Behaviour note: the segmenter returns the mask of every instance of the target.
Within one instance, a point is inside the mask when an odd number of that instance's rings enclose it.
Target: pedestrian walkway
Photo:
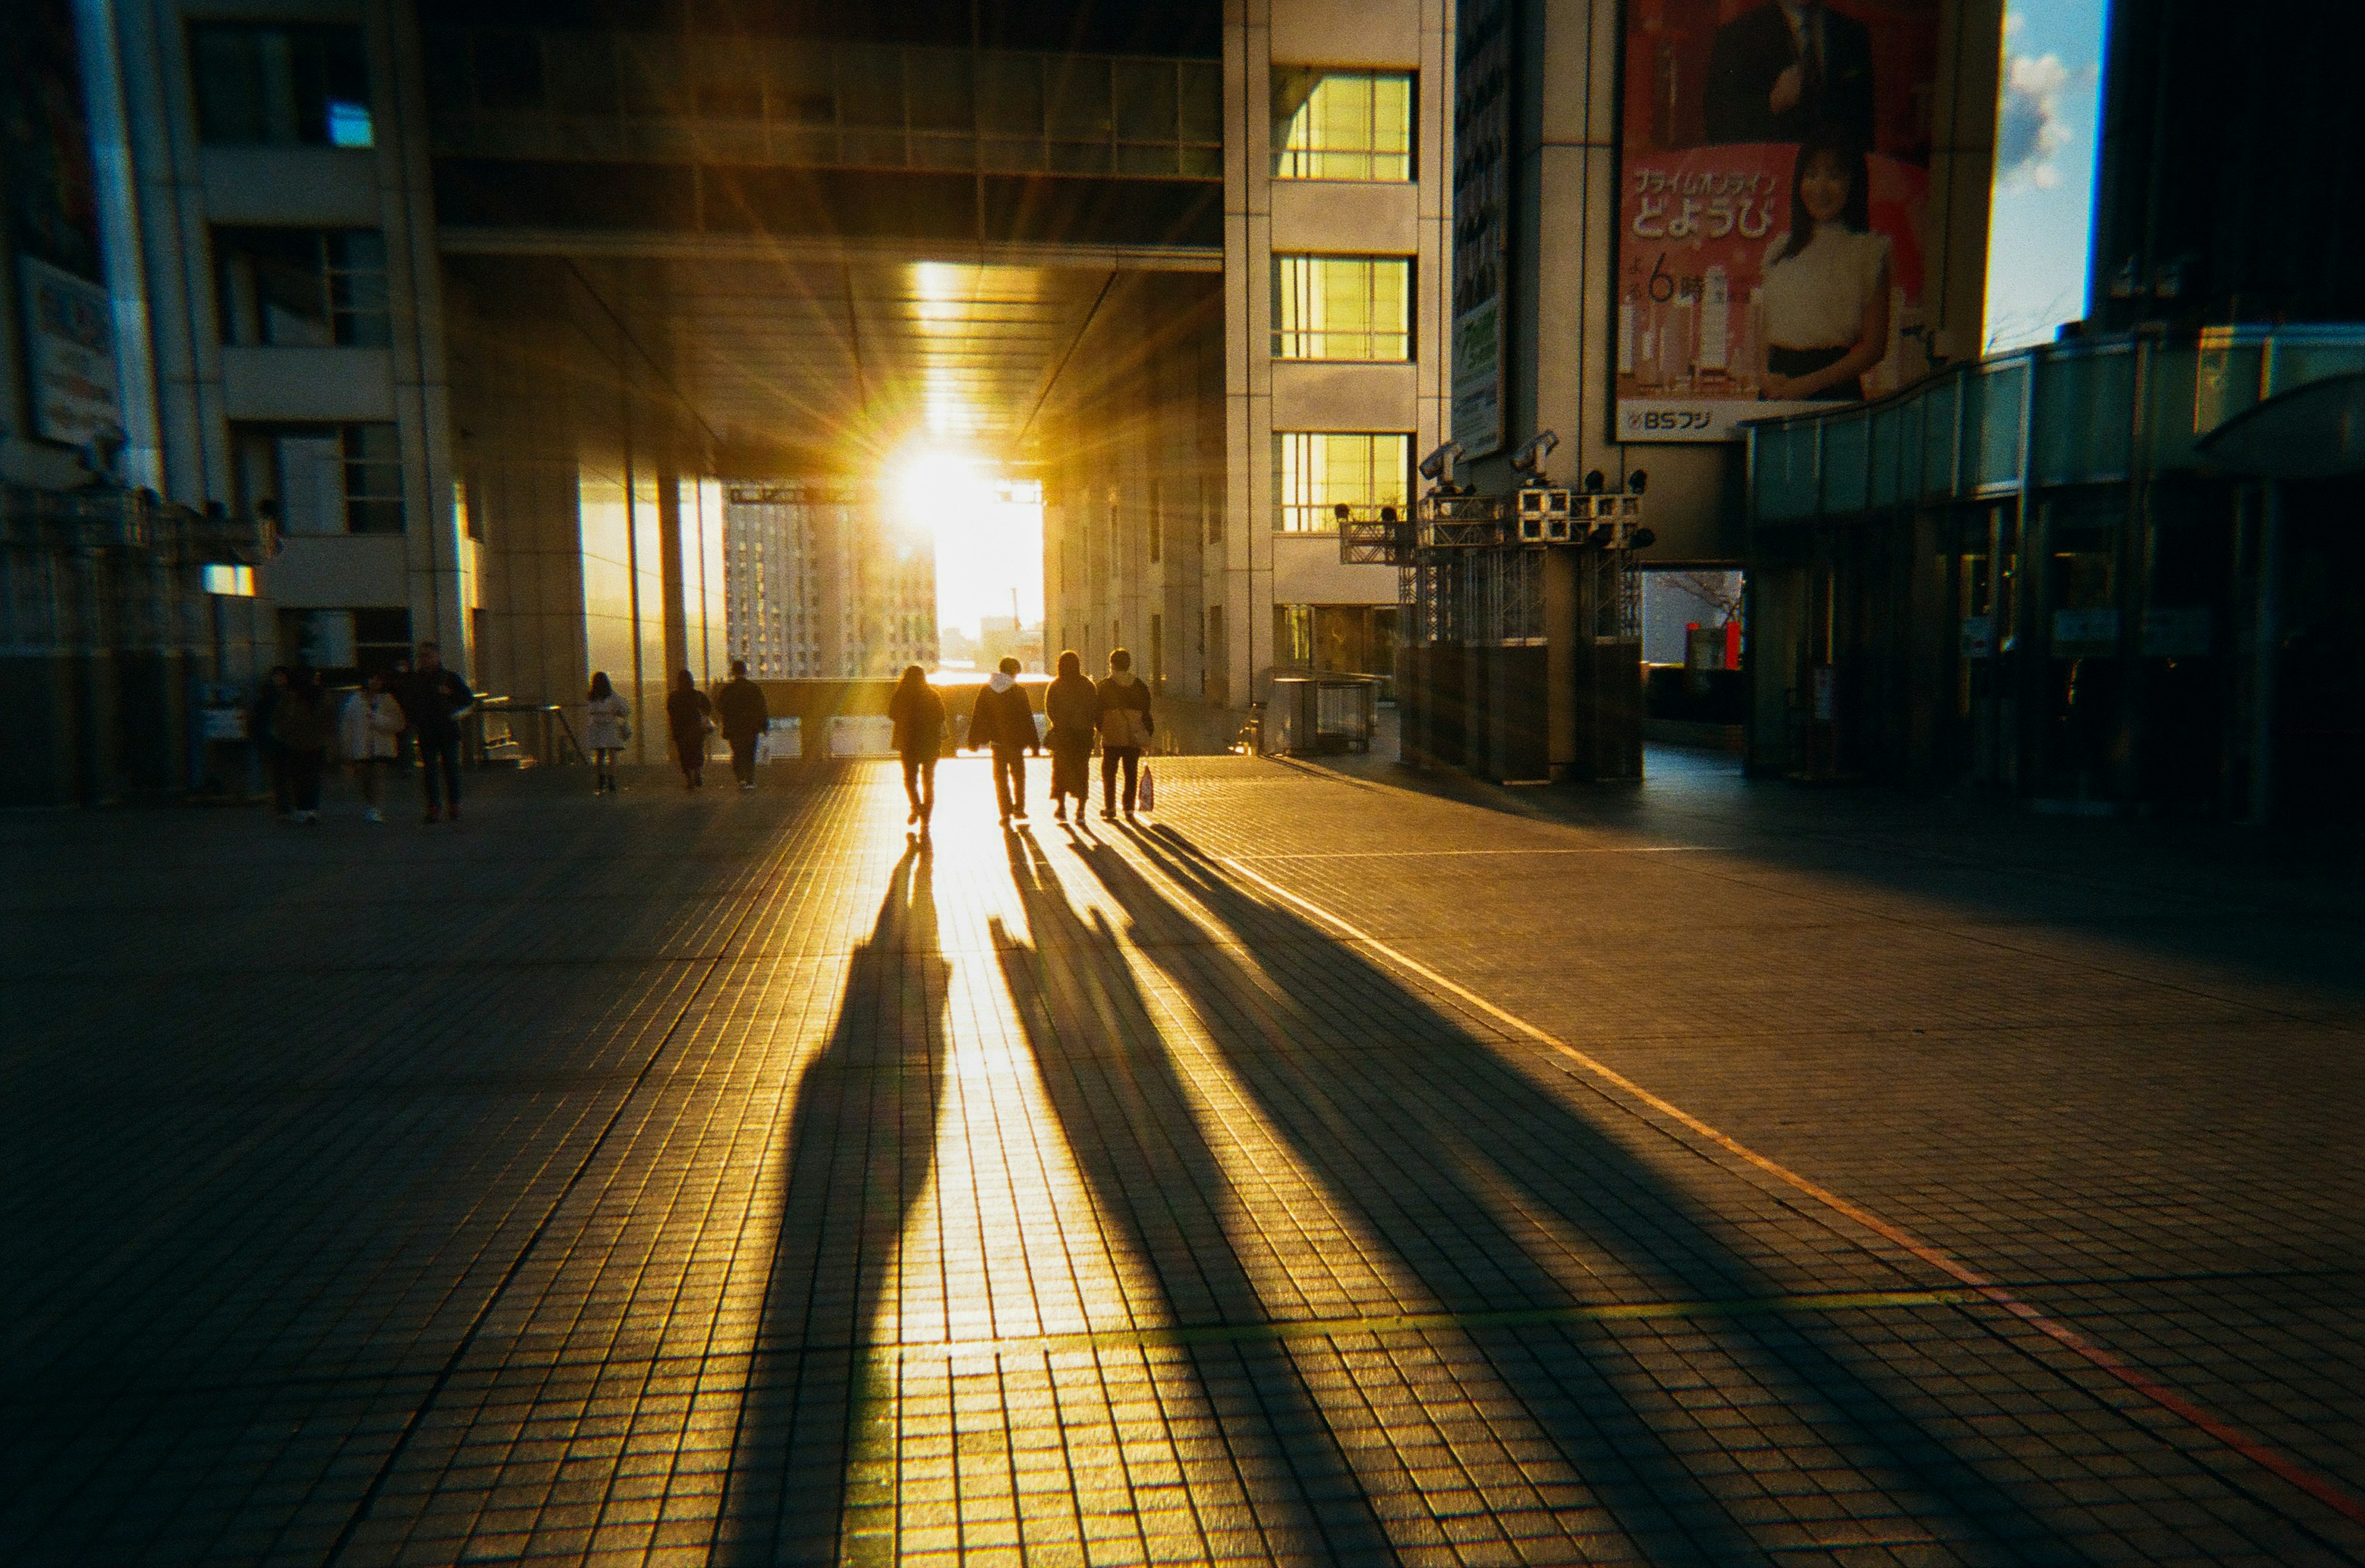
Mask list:
[[[984,764],[947,763],[933,846],[910,842],[891,767],[781,770],[754,795],[643,786],[599,801],[558,773],[476,790],[465,825],[275,827],[253,812],[129,812],[0,819],[0,1206],[9,1244],[0,1339],[0,1559],[12,1563],[973,1562],[2330,1563],[2365,1562],[2364,926],[2353,879],[2214,840],[2187,853],[2127,824],[2032,823],[1863,795],[1808,795],[1669,759],[1641,796],[1500,792],[1226,757],[1160,760],[1156,818],[999,833]]]

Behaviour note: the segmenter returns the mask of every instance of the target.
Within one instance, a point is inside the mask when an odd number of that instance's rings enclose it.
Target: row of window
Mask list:
[[[577,32],[485,30],[431,38],[431,90],[444,108],[720,117],[817,124],[900,125],[917,129],[1216,147],[1221,143],[1219,67],[1197,61],[1116,60],[846,45],[821,48],[745,40]],[[364,34],[350,24],[192,23],[188,39],[200,137],[209,144],[374,146]],[[1272,171],[1275,179],[1404,183],[1414,180],[1415,74],[1278,66],[1271,73]]]
[[[279,530],[283,534],[400,533],[406,526],[398,429],[391,422],[355,422],[341,424],[278,426],[235,424],[231,427],[232,453],[240,499],[245,510],[268,504],[277,510]]]

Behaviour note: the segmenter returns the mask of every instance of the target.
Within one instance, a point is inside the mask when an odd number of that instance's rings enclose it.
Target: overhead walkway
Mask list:
[[[1276,761],[1160,758],[1155,821],[997,833],[982,764],[947,763],[933,846],[912,844],[891,767],[775,767],[757,794],[684,791],[653,770],[596,801],[563,768],[488,785],[456,827],[274,826],[255,813],[172,812],[0,820],[0,1055],[10,1282],[0,1394],[0,1538],[21,1562],[2331,1562],[2365,1554],[2365,1321],[2354,876],[2096,827],[1948,815],[1896,801],[1821,801],[1810,820],[1721,772],[1680,769],[1601,810],[1456,781],[1449,800]]]

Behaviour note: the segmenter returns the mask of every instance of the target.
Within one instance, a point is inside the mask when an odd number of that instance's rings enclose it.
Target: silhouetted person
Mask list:
[[[275,813],[282,818],[291,817],[294,810],[292,786],[285,750],[276,737],[275,724],[276,706],[290,686],[291,673],[286,666],[275,666],[267,672],[252,708],[250,730],[269,781]]]
[[[1837,131],[1867,150],[1874,142],[1874,79],[1869,33],[1862,22],[1832,10],[1822,0],[1772,0],[1721,27],[1712,45],[1705,80],[1705,129],[1709,143],[1800,142],[1820,130]]]
[[[437,643],[419,644],[415,671],[397,694],[417,747],[426,801],[425,821],[434,823],[445,814],[441,801],[448,796],[450,820],[459,820],[461,801],[459,719],[474,705],[476,698],[458,674],[443,666]]]
[[[716,693],[713,705],[723,735],[732,749],[732,767],[742,792],[755,790],[756,746],[769,722],[766,699],[760,687],[747,678],[745,660],[731,662],[731,678]]]
[[[691,673],[685,669],[678,672],[667,701],[667,724],[687,790],[701,788],[712,704],[705,694],[698,690]]]
[[[1052,761],[1051,792],[1057,820],[1066,821],[1066,800],[1072,797],[1081,821],[1089,804],[1090,757],[1100,716],[1100,701],[1094,684],[1082,674],[1080,655],[1070,649],[1058,655],[1058,674],[1046,692],[1045,712],[1048,722],[1048,744]]]
[[[1022,667],[1015,657],[1005,657],[977,696],[967,740],[970,747],[989,746],[1001,821],[1004,824],[1026,819],[1025,801],[1025,757],[1029,751],[1040,756],[1042,750],[1029,699],[1016,678]]]
[[[348,698],[338,718],[339,748],[353,771],[367,823],[382,823],[381,801],[385,771],[392,766],[398,754],[398,739],[407,721],[398,702],[387,689],[384,675],[374,672],[364,676],[362,688]]]
[[[927,838],[934,807],[934,773],[942,753],[947,714],[942,699],[930,685],[921,666],[907,665],[890,700],[889,714],[893,722],[892,745],[900,756],[910,811],[907,823],[916,827],[918,837]]]
[[[586,707],[585,746],[591,755],[595,768],[595,793],[614,793],[617,788],[615,761],[630,736],[630,705],[613,688],[607,672],[595,670],[590,680]]]
[[[1132,673],[1132,656],[1127,649],[1116,648],[1108,656],[1111,674],[1098,684],[1099,723],[1103,750],[1103,819],[1114,820],[1119,801],[1117,777],[1121,767],[1123,774],[1122,807],[1129,818],[1134,813],[1137,801],[1138,767],[1143,750],[1150,742],[1154,732],[1149,689]]]
[[[291,821],[311,824],[319,821],[321,778],[333,730],[333,719],[328,699],[312,670],[300,666],[290,674],[288,685],[278,693],[272,709],[273,734],[283,754],[292,803]]]

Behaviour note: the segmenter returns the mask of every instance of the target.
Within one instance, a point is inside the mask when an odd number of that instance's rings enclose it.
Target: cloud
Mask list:
[[[2071,88],[2084,85],[2091,73],[2072,73],[2056,53],[2037,55],[2012,54],[2006,60],[1999,107],[1996,177],[1999,184],[2022,181],[2042,190],[2055,187],[2061,175],[2053,159],[2075,139],[2063,118],[2063,97]]]

